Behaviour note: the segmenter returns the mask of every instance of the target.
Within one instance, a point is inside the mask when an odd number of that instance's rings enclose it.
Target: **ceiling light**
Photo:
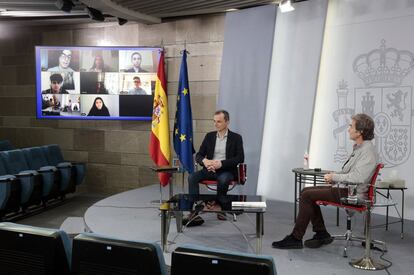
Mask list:
[[[100,11],[93,8],[87,7],[86,8],[87,11],[89,16],[92,20],[101,21],[101,22],[105,20],[105,16]]]
[[[289,0],[282,0],[279,4],[279,8],[282,13],[289,12],[294,10],[294,8],[291,4],[291,1]]]
[[[123,25],[127,23],[129,21],[123,18],[119,18],[118,16],[118,24],[122,26]]]
[[[65,12],[70,13],[73,7],[75,6],[71,0],[58,0],[55,2],[55,6],[59,9]]]

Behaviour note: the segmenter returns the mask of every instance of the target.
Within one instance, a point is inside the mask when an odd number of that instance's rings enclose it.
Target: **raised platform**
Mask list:
[[[277,267],[278,274],[297,274],[306,271],[306,274],[360,274],[364,271],[355,269],[349,266],[348,261],[352,258],[359,258],[363,253],[363,247],[356,243],[348,249],[349,259],[342,258],[343,241],[336,241],[331,244],[318,249],[279,250],[271,248],[272,241],[279,240],[291,232],[293,225],[292,215],[293,203],[267,200],[267,212],[264,215],[264,233],[262,253],[273,256]],[[100,201],[89,207],[84,216],[85,224],[92,232],[132,240],[161,241],[161,227],[158,206],[150,202],[159,199],[159,185],[152,185],[111,196]],[[168,252],[173,251],[177,245],[188,243],[236,251],[254,253],[255,239],[255,214],[245,214],[238,216],[238,220],[234,223],[231,218],[226,221],[218,221],[215,214],[203,214],[205,222],[202,226],[187,228],[182,234],[177,234],[175,220],[171,220]],[[398,226],[392,226],[388,232],[382,229],[375,229],[372,233],[374,238],[387,241],[389,251],[383,256],[393,261],[393,265],[390,269],[391,273],[396,272],[400,274],[411,274],[410,261],[411,249],[414,244],[414,236],[409,229],[414,229],[413,221],[407,221],[406,237],[401,241]],[[345,232],[345,214],[340,211],[340,227],[335,226],[336,212],[333,208],[323,207],[323,212],[328,230],[331,234],[337,234]],[[353,221],[355,231],[362,234],[362,215],[356,215]],[[384,216],[374,214],[372,218],[374,224],[383,221]],[[170,265],[171,253],[164,253],[166,263]],[[304,239],[310,238],[313,234],[310,226]],[[376,259],[380,256],[380,252],[375,251],[371,252]],[[164,191],[166,197],[168,193],[167,187]],[[179,186],[174,191],[182,191]],[[246,236],[250,243],[245,241]]]

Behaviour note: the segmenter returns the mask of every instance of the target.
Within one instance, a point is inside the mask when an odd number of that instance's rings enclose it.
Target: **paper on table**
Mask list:
[[[267,206],[265,201],[255,202],[243,202],[233,201],[232,203],[232,207],[243,208],[266,208]]]

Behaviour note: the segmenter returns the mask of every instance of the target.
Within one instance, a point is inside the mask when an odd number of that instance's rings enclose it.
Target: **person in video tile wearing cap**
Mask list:
[[[62,89],[63,79],[62,75],[58,73],[54,73],[56,74],[51,74],[50,79],[50,88],[46,90],[42,91],[42,94],[68,94],[68,91]]]
[[[75,71],[70,67],[70,64],[72,56],[72,52],[69,50],[65,49],[60,53],[58,62],[59,62],[58,66],[53,67],[48,69],[48,71],[53,72],[71,72]]]

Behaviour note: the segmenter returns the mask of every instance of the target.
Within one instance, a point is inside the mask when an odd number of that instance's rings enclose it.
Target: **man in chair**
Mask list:
[[[238,175],[237,168],[237,164],[244,162],[244,154],[242,136],[229,130],[229,113],[224,110],[215,111],[214,118],[214,124],[216,131],[207,133],[196,156],[197,163],[201,165],[203,169],[190,174],[188,180],[189,190],[189,194],[199,195],[199,183],[203,180],[217,180],[217,203],[219,204],[224,201],[229,187],[229,183],[233,180],[237,180]],[[188,226],[201,225],[204,221],[200,216],[194,219],[194,212],[182,222]],[[222,220],[226,219],[225,215],[218,213],[217,217]],[[191,220],[189,224],[186,223]]]
[[[357,114],[352,117],[348,130],[350,139],[354,142],[353,152],[343,166],[341,171],[328,173],[323,176],[327,184],[331,184],[345,182],[357,184],[357,194],[359,199],[366,199],[367,194],[371,178],[375,171],[376,166],[378,162],[378,155],[375,147],[371,140],[374,138],[374,122],[371,117],[365,114]],[[303,247],[302,239],[310,222],[312,223],[314,234],[313,238],[306,240],[303,244],[309,248],[316,248],[331,243],[333,240],[331,236],[326,230],[320,207],[315,202],[319,200],[329,201],[339,203],[341,198],[348,196],[348,189],[330,186],[316,186],[304,188],[301,193],[299,201],[299,212],[292,233],[281,240],[272,243],[272,248],[283,249],[297,249]]]

